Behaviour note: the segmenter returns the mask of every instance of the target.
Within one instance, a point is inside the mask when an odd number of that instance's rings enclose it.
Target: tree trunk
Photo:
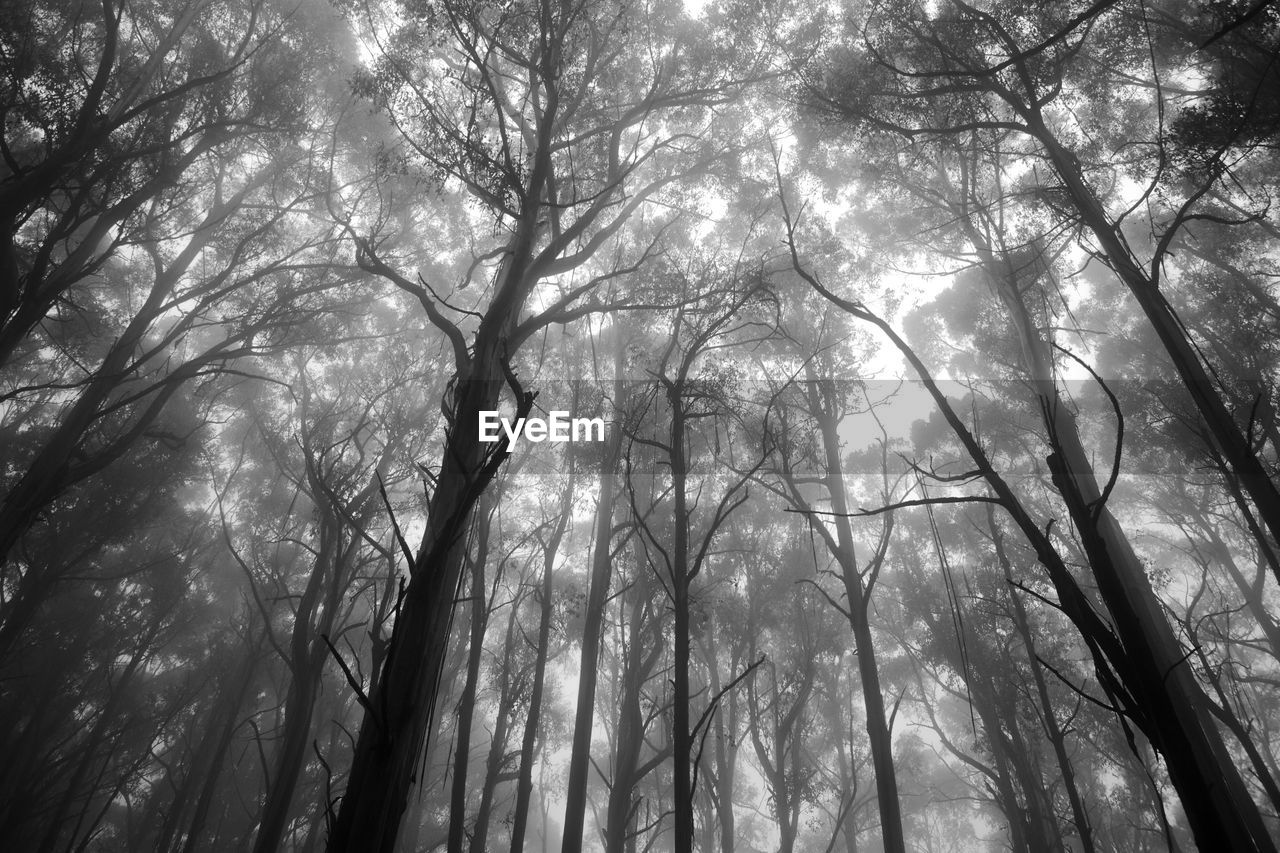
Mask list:
[[[1013,585],[1012,566],[1004,548],[1003,539],[995,519],[994,510],[988,507],[988,523],[998,562],[1010,587],[1009,591],[1015,626],[1027,655],[1040,706],[1040,715],[1047,737],[1052,745],[1073,817],[1073,822],[1080,839],[1082,853],[1095,853],[1091,824],[1076,784],[1073,765],[1067,752],[1064,734],[1057,720],[1040,661],[1036,652],[1025,608]]]
[[[56,808],[48,823],[48,828],[38,849],[38,853],[51,853],[66,826],[68,813],[73,803],[82,796],[92,800],[93,785],[87,790],[81,790],[85,779],[94,765],[100,761],[105,765],[110,759],[112,749],[108,749],[105,755],[99,755],[99,749],[108,739],[109,729],[116,721],[125,692],[142,662],[152,651],[151,645],[162,626],[160,617],[156,617],[141,638],[119,678],[109,688],[109,696],[87,736],[76,747],[79,757]]]
[[[285,704],[284,729],[277,748],[270,786],[264,802],[253,849],[255,853],[274,853],[279,848],[290,820],[298,782],[305,764],[312,735],[314,708],[321,686],[328,648],[324,641],[331,629],[336,610],[336,594],[347,574],[346,570],[356,551],[356,540],[344,541],[342,520],[326,505],[320,505],[320,531],[317,552],[307,586],[298,604],[291,636],[289,665],[290,681]],[[312,624],[322,596],[327,590],[330,594],[329,604],[319,615],[319,624]],[[313,497],[318,503],[324,499],[322,490],[313,489]]]
[[[549,648],[552,607],[552,569],[572,511],[573,495],[576,483],[573,458],[570,454],[566,485],[560,501],[560,514],[544,547],[543,577],[540,593],[539,621],[534,676],[521,746],[517,779],[517,792],[512,826],[511,853],[522,853],[533,784],[532,778]]]
[[[689,674],[691,653],[689,599],[690,586],[689,543],[690,512],[686,495],[688,467],[685,445],[685,404],[679,382],[668,385],[668,398],[672,415],[669,446],[674,506],[674,523],[670,581],[674,624],[673,694],[673,777],[674,853],[692,853],[694,826],[691,783],[692,755],[692,740],[690,728],[690,695]]]
[[[721,698],[721,709],[712,717],[716,773],[712,781],[715,791],[716,817],[719,830],[719,846],[721,853],[733,853],[736,841],[734,807],[737,747],[732,738],[726,736],[725,718],[728,718],[728,732],[736,732],[738,704],[735,691],[730,691]],[[709,623],[705,636],[709,675],[710,696],[720,696],[722,688],[717,664],[718,658],[715,625]],[[736,651],[731,657],[729,670],[735,671],[740,661]]]
[[[612,534],[616,484],[616,470],[621,451],[622,433],[623,382],[620,375],[622,350],[619,346],[615,360],[614,419],[601,462],[590,583],[584,619],[576,711],[568,771],[561,851],[565,853],[581,853],[584,828],[592,735],[594,724],[594,706],[600,656],[601,635],[612,566]]]
[[[640,759],[645,739],[644,715],[641,703],[645,684],[661,656],[663,648],[660,618],[645,606],[654,589],[646,577],[643,558],[636,559],[641,578],[622,599],[621,606],[629,609],[627,657],[624,663],[613,771],[606,810],[605,841],[606,853],[622,853],[631,848],[631,829],[639,802],[634,795],[635,788],[644,774]]]
[[[1046,429],[1055,450],[1048,460],[1053,480],[1079,532],[1094,576],[1124,651],[1125,682],[1142,712],[1137,722],[1164,759],[1197,838],[1202,844],[1227,842],[1232,850],[1272,851],[1276,848],[1208,710],[1208,700],[1198,684],[1151,588],[1145,570],[1121,528],[1105,505],[1073,416],[1058,398],[1048,347],[1021,300],[1017,277],[992,264],[990,271],[1021,342],[1026,367],[1040,401]]]
[[[460,354],[437,483],[429,504],[428,524],[412,567],[403,603],[394,626],[390,649],[358,736],[347,787],[328,847],[328,853],[392,853],[411,786],[417,781],[414,770],[433,725],[452,615],[464,564],[465,536],[476,502],[494,476],[507,448],[504,441],[492,446],[479,442],[480,412],[495,410],[509,369],[507,361],[518,344],[512,339],[522,310],[537,277],[533,262],[537,239],[545,226],[543,206],[552,171],[552,139],[558,117],[558,91],[549,79],[531,150],[529,176],[522,190],[522,208],[495,281],[494,294],[479,323],[470,354]],[[553,36],[542,70],[559,68],[559,47]],[[528,395],[518,403],[518,413],[527,413],[533,399]]]
[[[506,275],[480,328],[470,365],[455,386],[456,407],[443,454],[442,470],[430,502],[428,527],[414,563],[382,673],[361,727],[346,790],[328,848],[329,853],[393,853],[396,836],[411,786],[417,781],[413,772],[434,721],[443,662],[465,554],[465,535],[477,500],[496,472],[498,459],[489,456],[478,440],[479,412],[495,410],[502,385],[501,365],[509,332],[525,294],[516,258],[529,252],[517,245],[508,256]]]
[[[1158,336],[1221,453],[1256,507],[1269,536],[1269,547],[1280,543],[1280,492],[1260,462],[1214,386],[1175,311],[1161,292],[1156,275],[1147,273],[1133,255],[1121,234],[1086,181],[1076,157],[1061,144],[1045,122],[1038,109],[1017,105],[1026,119],[1029,131],[1044,146],[1046,154],[1081,215],[1081,221],[1095,236],[1109,265],[1132,294]],[[1158,256],[1154,263],[1158,266],[1164,259]]]
[[[840,566],[848,604],[847,616],[855,639],[858,664],[866,717],[866,725],[875,777],[883,841],[886,853],[905,853],[906,845],[892,753],[892,736],[885,711],[869,620],[870,592],[865,586],[856,561],[841,456],[834,382],[830,378],[816,381],[810,371],[808,387],[811,412],[817,420],[822,436],[826,474],[824,482],[831,501],[832,523],[836,531],[834,543],[826,529],[822,528],[823,538]],[[873,560],[877,563],[883,561],[892,525],[891,515],[886,523],[880,546]]]
[[[513,650],[516,639],[519,606],[517,602],[512,605],[507,624],[500,681],[501,685],[494,728],[469,849],[470,853],[487,853],[487,836],[496,792],[506,761],[511,721],[515,711],[515,695],[514,686],[518,679],[513,671]]]
[[[260,645],[265,639],[265,629],[251,648],[243,664],[234,689],[223,693],[227,704],[219,711],[226,711],[219,718],[219,728],[215,747],[187,831],[186,840],[181,853],[193,853],[199,848],[205,825],[218,789],[218,781],[235,732],[240,723],[239,712],[249,691],[258,662]]]
[[[285,704],[284,730],[276,752],[270,787],[265,798],[253,849],[255,853],[275,853],[279,848],[289,822],[298,781],[305,763],[311,739],[313,712],[323,666],[324,658],[312,653],[308,659],[298,661],[290,682]]]
[[[477,514],[477,549],[472,565],[470,628],[466,675],[462,693],[458,702],[458,717],[455,732],[455,753],[452,774],[447,850],[451,853],[461,853],[465,848],[469,757],[471,749],[471,736],[485,636],[489,613],[489,603],[485,572],[488,555],[493,498],[486,493]]]

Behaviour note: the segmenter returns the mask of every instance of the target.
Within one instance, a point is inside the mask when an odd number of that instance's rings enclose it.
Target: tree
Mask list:
[[[372,87],[395,120],[408,128],[405,141],[434,173],[465,188],[487,211],[503,240],[471,269],[493,273],[492,291],[479,308],[473,344],[443,312],[452,309],[436,295],[442,288],[404,276],[382,255],[381,240],[365,234],[348,218],[359,264],[411,293],[450,342],[457,374],[445,407],[449,423],[422,543],[410,561],[410,579],[397,619],[390,652],[362,726],[354,764],[329,848],[391,850],[412,778],[412,768],[430,730],[454,597],[461,574],[464,532],[476,501],[496,473],[507,448],[488,448],[477,439],[479,412],[496,410],[503,387],[510,385],[524,416],[533,400],[515,380],[511,361],[521,343],[540,328],[611,307],[591,294],[618,271],[589,272],[586,281],[549,295],[550,306],[525,318],[522,312],[540,283],[584,267],[652,196],[685,176],[705,171],[722,156],[721,148],[662,125],[725,100],[738,84],[746,57],[717,70],[696,54],[696,29],[682,26],[681,16],[595,3],[577,5],[544,3],[507,10],[499,6],[446,3],[414,19],[392,42]],[[669,61],[635,49],[635,32],[645,32],[645,41],[670,45]],[[448,32],[448,43],[413,37],[424,30]],[[620,81],[645,94],[637,102],[621,92]],[[581,163],[571,158],[579,146],[592,154]],[[437,78],[437,58],[447,73]]]
[[[799,407],[815,424],[812,448],[804,448],[802,438],[779,441],[779,487],[792,507],[805,516],[839,566],[844,606],[828,595],[828,600],[848,621],[854,635],[880,812],[882,839],[887,851],[905,851],[905,843],[892,750],[892,740],[876,659],[875,645],[870,624],[871,596],[886,559],[894,524],[893,512],[885,514],[876,546],[863,569],[857,559],[838,427],[849,409],[847,383],[836,383],[834,366],[818,355],[818,366],[806,361]],[[890,500],[886,435],[882,444],[883,500]],[[815,501],[829,502],[830,511],[814,509]],[[814,496],[808,484],[821,485],[823,492]],[[803,458],[807,450],[815,459]],[[816,473],[806,473],[811,466]]]

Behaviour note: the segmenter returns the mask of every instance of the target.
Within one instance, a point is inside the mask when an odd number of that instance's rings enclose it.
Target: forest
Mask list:
[[[520,853],[863,853],[1185,851],[1277,852],[1280,830],[1280,1],[1255,0],[2,0],[0,31],[0,849],[17,853]]]

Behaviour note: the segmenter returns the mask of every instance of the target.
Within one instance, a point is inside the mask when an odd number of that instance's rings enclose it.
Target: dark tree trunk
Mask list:
[[[846,613],[856,643],[858,668],[864,702],[866,725],[875,777],[883,843],[887,853],[905,853],[906,849],[895,769],[892,754],[892,735],[885,711],[869,618],[872,591],[865,582],[854,555],[854,542],[841,457],[837,389],[831,379],[817,380],[810,370],[808,388],[810,411],[817,421],[822,436],[825,470],[824,484],[831,502],[831,522],[835,529],[834,541],[825,525],[817,528],[840,567],[848,605]],[[886,554],[892,529],[891,514],[885,522],[879,545],[867,569],[867,577],[873,581]],[[795,488],[792,496],[804,510],[809,508]]]
[[[1216,447],[1257,509],[1267,533],[1266,546],[1274,549],[1280,541],[1280,491],[1259,460],[1216,388],[1175,311],[1159,288],[1158,271],[1164,259],[1157,256],[1150,274],[1136,260],[1116,226],[1086,181],[1077,158],[1061,144],[1046,123],[1038,108],[1019,105],[1030,132],[1042,143],[1049,159],[1080,214],[1082,223],[1094,234],[1109,265],[1134,297],[1160,340],[1214,440]]]
[[[645,740],[645,720],[642,705],[643,688],[661,657],[663,648],[662,619],[645,605],[654,588],[646,576],[643,558],[639,556],[636,561],[641,576],[620,603],[630,614],[627,626],[626,658],[624,662],[612,778],[610,782],[604,831],[606,853],[622,853],[634,847],[632,829],[640,802],[635,795],[635,788],[650,768],[666,756],[654,756],[643,767],[640,760]]]
[[[1012,567],[1004,548],[1003,539],[995,519],[994,510],[988,507],[988,524],[998,561],[1010,586],[1009,592],[1015,626],[1027,656],[1040,707],[1040,716],[1047,737],[1052,745],[1071,810],[1074,825],[1080,839],[1082,853],[1094,853],[1095,849],[1091,824],[1075,780],[1074,767],[1067,751],[1065,735],[1059,725],[1040,661],[1036,652],[1025,608],[1013,584]]]
[[[200,847],[206,823],[218,790],[218,782],[236,730],[241,722],[239,712],[248,694],[259,659],[258,652],[265,634],[259,636],[258,642],[249,650],[233,689],[224,691],[227,705],[219,710],[227,712],[218,718],[218,735],[211,759],[187,829],[186,840],[181,853],[193,853]]]
[[[488,557],[491,517],[493,502],[490,496],[486,495],[477,514],[477,543],[476,554],[472,563],[470,628],[466,675],[462,693],[458,701],[458,717],[455,732],[455,752],[452,773],[447,850],[451,853],[460,853],[465,849],[468,776],[473,720],[490,605],[485,576],[485,569]]]
[[[691,853],[695,829],[691,782],[692,760],[692,734],[690,728],[690,694],[689,675],[691,654],[689,601],[690,587],[689,535],[690,513],[687,503],[688,460],[685,445],[686,416],[681,384],[674,383],[668,386],[668,398],[672,415],[669,450],[674,504],[674,522],[670,584],[673,614],[673,686],[674,702],[672,719],[674,842],[675,853]]]
[[[487,839],[497,787],[502,780],[507,762],[511,722],[514,714],[517,696],[515,686],[520,679],[514,669],[513,655],[517,632],[519,607],[518,602],[513,604],[508,618],[500,676],[500,688],[494,727],[469,848],[470,853],[487,853]]]
[[[1227,840],[1233,850],[1272,851],[1276,848],[1211,716],[1209,702],[1195,678],[1146,576],[1145,568],[1104,502],[1073,416],[1059,400],[1048,345],[1023,302],[1017,271],[987,254],[989,271],[1019,338],[1026,368],[1038,396],[1046,430],[1054,450],[1048,461],[1053,482],[1066,503],[1079,534],[1123,650],[1124,681],[1136,705],[1136,721],[1164,758],[1197,838],[1203,842]]]
[[[471,362],[456,383],[453,421],[443,453],[442,470],[430,503],[428,529],[415,560],[382,672],[360,731],[347,788],[328,847],[329,853],[391,853],[411,786],[417,781],[414,770],[433,723],[452,616],[465,556],[465,537],[476,501],[496,472],[498,458],[489,456],[478,440],[479,412],[495,410],[502,383],[501,366],[507,339],[527,286],[519,272],[519,258],[528,259],[529,246],[518,240],[508,259],[498,292],[480,328]]]
[[[534,674],[519,758],[516,799],[512,823],[511,852],[518,853],[523,850],[533,783],[532,776],[539,731],[539,726],[549,648],[552,611],[552,569],[572,511],[573,495],[576,483],[573,458],[570,457],[566,485],[560,501],[560,514],[544,547],[543,573],[539,599],[539,621]]]
[[[402,606],[396,620],[388,654],[358,736],[347,786],[327,849],[329,853],[393,853],[398,829],[415,776],[414,770],[433,725],[450,626],[464,562],[466,534],[476,502],[492,480],[506,451],[505,442],[487,446],[479,441],[480,412],[495,410],[508,374],[508,360],[519,343],[513,338],[520,314],[537,277],[534,262],[536,243],[545,225],[543,205],[552,171],[552,141],[558,114],[558,91],[548,76],[526,185],[522,186],[523,209],[498,271],[492,298],[479,323],[470,354],[460,353],[438,478],[429,504],[427,529],[413,562]],[[547,56],[542,59],[542,71],[554,75],[559,67],[559,45],[551,35]],[[518,415],[527,413],[533,400],[528,395],[518,403]]]
[[[293,672],[286,698],[283,730],[275,757],[274,766],[270,776],[271,784],[264,801],[253,848],[254,853],[275,853],[279,848],[291,818],[294,796],[311,740],[313,712],[324,658],[320,656],[317,662],[304,658]]]
[[[68,828],[67,823],[68,814],[73,804],[80,799],[91,800],[94,786],[84,789],[84,781],[94,766],[109,762],[112,749],[102,751],[107,741],[117,737],[110,731],[119,716],[126,691],[143,660],[152,652],[151,645],[161,627],[160,618],[156,618],[140,640],[119,678],[109,685],[110,693],[85,739],[77,744],[78,760],[52,816],[48,820],[47,829],[37,853],[52,853],[63,831]]]
[[[733,800],[736,774],[737,744],[727,733],[736,733],[739,703],[733,690],[722,697],[720,708],[712,719],[716,772],[710,782],[714,789],[714,798],[719,834],[719,846],[721,853],[733,853],[736,840],[734,807]],[[709,686],[712,696],[721,695],[722,687],[717,664],[718,658],[716,635],[717,631],[712,623],[705,634],[706,658],[709,662]],[[735,651],[730,660],[730,671],[735,671],[739,664],[739,654]]]
[[[580,853],[583,839],[598,670],[602,629],[612,566],[612,534],[616,484],[616,470],[621,451],[622,429],[623,384],[620,378],[615,384],[615,416],[600,467],[599,490],[591,565],[591,577],[584,619],[577,700],[568,773],[561,853]],[[621,373],[621,348],[614,369]]]
[[[296,607],[287,660],[290,682],[286,697],[284,725],[275,754],[271,782],[265,799],[253,848],[254,853],[274,853],[280,847],[293,812],[294,799],[312,741],[314,710],[321,691],[325,665],[330,655],[329,641],[360,552],[360,534],[376,504],[373,499],[381,476],[377,475],[343,507],[335,503],[338,499],[311,444],[311,437],[304,425],[301,444],[305,459],[307,492],[315,506],[319,521],[315,556],[306,585]],[[304,414],[310,393],[303,384]]]
[[[187,817],[188,805],[192,797],[203,789],[208,780],[218,776],[219,749],[225,750],[223,738],[227,722],[236,719],[246,696],[259,660],[261,646],[266,634],[258,634],[255,640],[244,642],[243,658],[236,668],[231,681],[219,679],[215,686],[215,697],[207,715],[193,719],[193,726],[198,723],[202,733],[193,758],[187,766],[185,775],[164,813],[164,819],[153,848],[156,853],[171,853],[175,839]]]

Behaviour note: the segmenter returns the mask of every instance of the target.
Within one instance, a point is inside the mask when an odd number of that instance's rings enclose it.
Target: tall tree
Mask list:
[[[371,699],[329,850],[392,850],[415,766],[431,727],[453,604],[461,574],[466,529],[476,501],[497,472],[507,449],[478,440],[479,413],[496,410],[503,388],[511,384],[523,417],[533,401],[516,383],[511,360],[524,340],[540,328],[611,307],[591,295],[616,269],[592,270],[581,283],[558,292],[542,288],[550,305],[524,317],[527,303],[543,281],[585,267],[651,197],[684,177],[705,171],[722,157],[723,147],[682,133],[708,105],[722,102],[733,92],[753,57],[706,54],[697,29],[674,8],[648,9],[604,2],[560,3],[545,1],[525,6],[449,3],[408,15],[405,28],[392,39],[369,88],[405,130],[404,141],[430,170],[463,186],[484,208],[501,237],[496,248],[485,250],[471,272],[492,276],[492,287],[476,308],[473,343],[444,312],[456,310],[440,298],[442,284],[411,280],[384,256],[383,238],[362,232],[349,218],[359,264],[411,293],[450,342],[457,373],[445,406],[449,424],[422,541],[410,563],[410,579],[396,621],[390,653]],[[662,56],[650,52],[649,45],[665,45]],[[706,60],[731,59],[721,67]]]

